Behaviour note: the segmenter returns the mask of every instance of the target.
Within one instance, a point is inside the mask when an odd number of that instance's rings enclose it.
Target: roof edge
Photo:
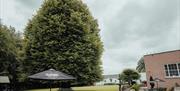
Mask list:
[[[178,50],[174,50],[162,52],[150,54],[145,55],[143,56],[148,56],[161,54],[173,52],[180,51],[180,49],[176,49]]]

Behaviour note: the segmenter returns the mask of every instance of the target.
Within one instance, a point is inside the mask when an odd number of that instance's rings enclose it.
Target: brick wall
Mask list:
[[[154,54],[149,55],[145,55],[144,58],[145,65],[146,69],[147,80],[148,82],[151,75],[154,78],[158,78],[163,80],[166,82],[159,82],[159,86],[162,87],[166,87],[170,88],[175,86],[175,82],[176,83],[180,84],[180,75],[179,77],[175,77],[167,78],[166,75],[164,67],[165,64],[171,64],[180,63],[180,50],[176,50],[178,51],[165,52],[163,53],[159,53],[152,55]],[[148,83],[148,88],[150,88],[150,86]],[[157,85],[154,86],[157,87]]]

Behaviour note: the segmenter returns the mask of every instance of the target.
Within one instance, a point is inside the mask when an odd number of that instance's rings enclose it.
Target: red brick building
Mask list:
[[[170,88],[175,86],[175,84],[177,85],[179,84],[180,86],[180,50],[173,50],[175,51],[170,51],[159,53],[152,54],[146,55],[143,57],[143,59],[145,66],[145,70],[147,78],[148,88],[150,88],[150,86],[149,81],[151,75],[154,79],[157,78],[162,80],[165,82],[158,82],[158,86],[161,87]],[[155,87],[157,87],[157,84],[155,84]]]

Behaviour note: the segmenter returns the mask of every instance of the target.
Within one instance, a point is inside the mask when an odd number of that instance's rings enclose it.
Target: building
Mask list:
[[[96,83],[96,85],[108,85],[115,84],[119,84],[119,75],[118,74],[114,74],[112,75],[103,75],[103,80],[99,82]]]
[[[0,90],[3,91],[8,91],[10,82],[9,79],[9,77],[7,76],[0,76]]]
[[[144,56],[139,62],[139,64],[140,64],[144,63],[145,69],[144,69],[146,73],[146,77],[148,85],[148,88],[150,88],[150,77],[151,75],[153,79],[157,79],[159,80],[155,81],[155,88],[157,87],[161,87],[168,88],[168,89],[179,85],[180,87],[180,50],[173,50],[175,51],[170,51],[158,53],[153,54],[145,55]],[[141,67],[143,67],[142,65]]]
[[[0,84],[6,84],[10,83],[9,78],[8,76],[0,76]]]

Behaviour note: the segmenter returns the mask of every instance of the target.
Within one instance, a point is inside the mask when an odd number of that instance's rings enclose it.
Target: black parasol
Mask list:
[[[53,69],[50,69],[39,73],[37,73],[28,77],[28,78],[33,79],[43,80],[52,81],[67,80],[75,80],[76,78],[72,76],[59,71],[57,71]],[[51,85],[50,87],[50,91],[51,91]]]

